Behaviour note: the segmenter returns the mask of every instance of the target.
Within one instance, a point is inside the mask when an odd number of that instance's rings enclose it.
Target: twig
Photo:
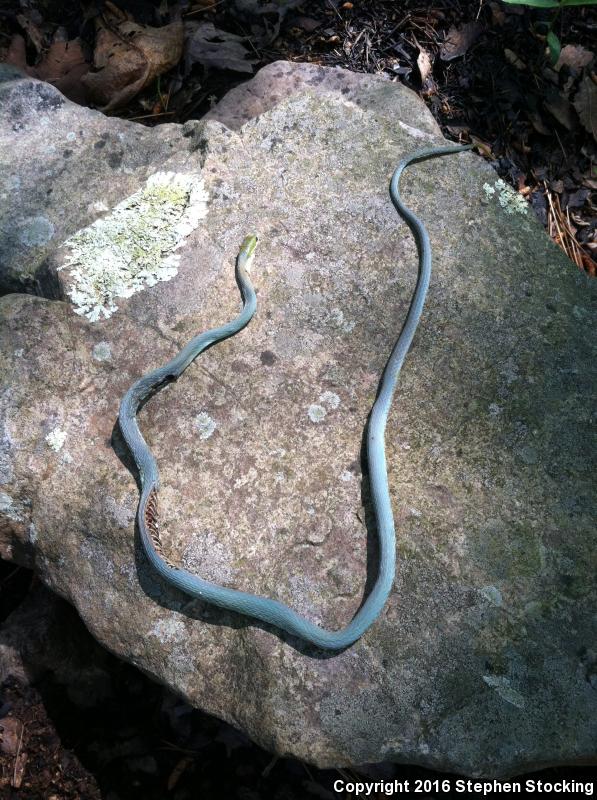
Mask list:
[[[570,218],[569,210],[567,208],[565,216],[562,211],[558,196],[552,193],[544,180],[545,195],[549,203],[548,232],[553,241],[558,244],[561,248],[577,267],[594,275],[597,270],[595,263],[591,255],[586,252],[575,236]]]
[[[327,0],[327,1],[330,6],[341,20],[342,20],[342,16],[335,6],[331,1],[332,0]]]
[[[21,780],[19,781],[19,785],[17,785],[17,769],[19,762],[19,758],[23,737],[25,728],[25,724],[21,721],[21,731],[16,753],[13,772],[12,785],[15,788],[19,788]]]
[[[187,17],[193,16],[193,15],[202,13],[218,6],[227,0],[218,0],[210,5],[191,11],[187,13],[183,13],[182,16]]]
[[[149,118],[154,118],[177,114],[173,111],[164,111],[164,112],[148,114],[134,117],[128,119],[128,121],[136,121]]]

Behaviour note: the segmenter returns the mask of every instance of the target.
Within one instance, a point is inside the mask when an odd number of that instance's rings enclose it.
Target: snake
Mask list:
[[[376,397],[367,422],[366,453],[372,509],[374,513],[378,540],[378,569],[374,585],[347,626],[339,630],[326,630],[278,600],[242,591],[205,580],[172,563],[164,553],[161,540],[158,507],[159,476],[157,463],[142,435],[137,422],[137,414],[141,404],[166,384],[176,380],[205,349],[238,333],[250,322],[257,308],[256,292],[249,277],[258,237],[253,234],[246,236],[236,259],[235,275],[242,301],[242,310],[232,321],[195,336],[166,364],[147,373],[131,386],[121,400],[118,417],[120,429],[138,470],[140,486],[140,495],[136,519],[143,549],[152,567],[166,583],[190,597],[261,621],[322,650],[338,651],[348,647],[358,640],[379,616],[386,603],[394,582],[396,554],[395,530],[388,481],[385,447],[385,429],[398,376],[412,341],[422,313],[431,275],[431,248],[429,236],[422,222],[402,201],[399,190],[400,177],[406,167],[428,159],[469,150],[473,145],[454,145],[420,149],[401,159],[392,175],[389,190],[393,205],[412,231],[419,255],[418,276],[405,321],[384,369]]]

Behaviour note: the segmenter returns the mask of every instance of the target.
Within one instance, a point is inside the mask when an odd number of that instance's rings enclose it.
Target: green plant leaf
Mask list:
[[[525,5],[533,7],[546,8],[557,8],[563,4],[558,1],[560,0],[521,0],[502,0],[505,2],[511,4],[521,5]],[[597,0],[589,0],[589,2],[597,2]],[[584,3],[587,3],[587,0],[583,0]]]
[[[553,30],[549,30],[546,39],[549,49],[551,62],[553,66],[556,64],[559,58],[561,50],[561,43],[559,39]]]
[[[564,6],[570,6],[591,5],[597,5],[597,0],[563,0],[558,4]],[[505,0],[506,3],[509,0]]]

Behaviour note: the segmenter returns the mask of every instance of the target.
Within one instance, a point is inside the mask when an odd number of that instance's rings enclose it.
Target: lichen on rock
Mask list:
[[[64,243],[69,252],[61,269],[69,268],[72,284],[67,293],[75,306],[75,312],[94,322],[102,318],[108,318],[117,310],[116,299],[129,297],[147,286],[169,280],[178,273],[179,256],[174,252],[207,213],[208,196],[202,180],[193,175],[169,173],[156,173],[147,182],[146,186],[117,205],[111,213],[78,232]]]
[[[483,188],[485,195],[488,200],[497,194],[497,199],[502,209],[509,215],[518,214],[526,215],[528,212],[528,205],[522,196],[511,188],[503,179],[498,178],[493,185],[489,183],[484,183]]]

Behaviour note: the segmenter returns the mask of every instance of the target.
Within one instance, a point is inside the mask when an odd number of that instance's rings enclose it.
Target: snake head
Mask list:
[[[258,239],[256,235],[252,234],[246,236],[241,246],[238,257],[238,264],[247,271],[250,271],[251,263],[253,259],[255,249],[257,245]]]

